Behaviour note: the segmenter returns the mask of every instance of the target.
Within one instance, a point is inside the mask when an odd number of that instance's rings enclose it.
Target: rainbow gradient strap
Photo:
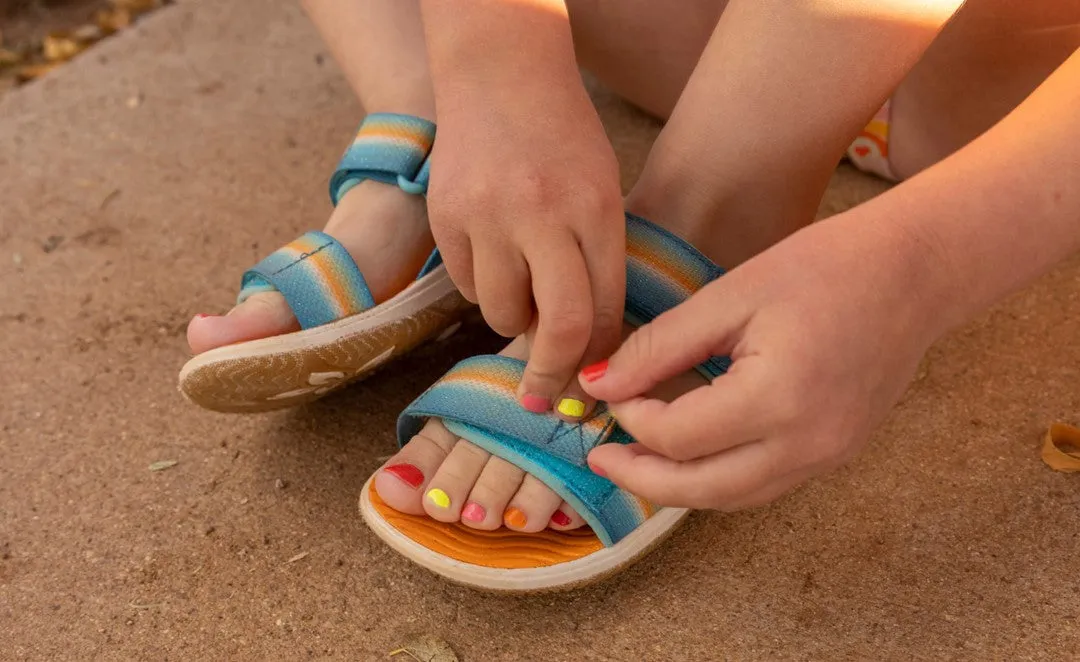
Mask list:
[[[430,173],[429,155],[435,139],[436,124],[422,118],[394,113],[374,113],[364,118],[353,142],[344,154],[330,180],[329,189],[332,202],[336,206],[347,191],[366,179],[371,179],[397,186],[409,194],[423,195],[426,191]]]
[[[319,326],[363,311],[374,306],[375,302],[365,280],[346,249],[332,237],[322,232],[311,231],[273,253],[246,272],[242,278],[238,304],[257,292],[278,291],[282,293],[303,329]]]
[[[582,515],[605,545],[612,545],[627,536],[658,509],[588,470],[586,460],[589,450],[602,443],[630,443],[634,440],[620,428],[601,403],[591,417],[578,424],[569,424],[552,414],[531,414],[517,403],[516,391],[525,367],[524,361],[495,355],[483,355],[461,361],[406,409],[397,422],[398,443],[405,444],[421,429],[426,418],[440,418],[451,432],[522,468],[549,486]],[[626,320],[637,326],[686,300],[692,294],[724,272],[686,242],[642,218],[627,214],[627,283]],[[723,373],[729,363],[726,358],[714,357],[697,368],[708,380]]]

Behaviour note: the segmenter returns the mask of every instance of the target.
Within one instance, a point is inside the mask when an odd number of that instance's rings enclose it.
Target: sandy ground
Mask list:
[[[604,586],[551,597],[491,597],[445,583],[396,556],[369,533],[355,511],[358,487],[393,446],[393,419],[404,405],[457,359],[499,343],[478,326],[434,350],[421,351],[366,385],[301,410],[243,418],[202,412],[178,396],[174,377],[187,356],[182,331],[191,314],[227,306],[243,267],[328,216],[324,181],[358,120],[360,110],[294,3],[241,1],[170,6],[56,72],[0,100],[0,637],[0,659],[379,659],[412,632],[434,633],[450,641],[464,660],[1074,659],[1080,654],[1079,587],[1072,558],[1080,531],[1078,478],[1048,471],[1037,455],[1046,424],[1080,416],[1080,261],[1074,260],[933,348],[919,379],[861,459],[765,509],[733,515],[698,514],[656,554]],[[597,95],[631,181],[658,127],[614,99]],[[841,210],[881,190],[881,183],[841,167],[823,209]],[[149,472],[150,462],[178,460],[168,471]]]

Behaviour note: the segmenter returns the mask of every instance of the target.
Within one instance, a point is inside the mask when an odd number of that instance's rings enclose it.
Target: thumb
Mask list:
[[[741,312],[745,307],[731,296],[723,277],[698,291],[683,303],[667,311],[632,333],[609,359],[585,367],[579,374],[579,381],[586,392],[597,400],[620,402],[644,394],[658,384],[690,369],[714,355],[729,353],[738,330],[742,328],[746,315]]]

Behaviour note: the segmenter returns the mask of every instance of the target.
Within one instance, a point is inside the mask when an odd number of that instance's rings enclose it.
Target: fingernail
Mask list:
[[[438,488],[433,488],[427,492],[426,497],[437,507],[445,509],[450,506],[450,499],[446,492]]]
[[[571,517],[561,510],[557,510],[551,517],[551,522],[558,526],[568,526],[571,522]]]
[[[527,523],[527,518],[524,512],[515,507],[509,507],[504,513],[504,523],[508,526],[514,528],[524,528]]]
[[[592,382],[602,377],[607,371],[609,363],[608,359],[603,360],[585,367],[580,371],[581,377],[587,382]]]
[[[545,413],[549,411],[551,407],[551,401],[544,397],[531,394],[525,394],[521,399],[522,406],[528,411],[535,413]]]
[[[607,476],[606,472],[602,469],[590,463],[588,465],[591,471],[598,476],[606,478]]]
[[[461,518],[472,522],[482,522],[486,516],[486,510],[480,505],[474,502],[471,502],[466,505],[461,514]]]
[[[578,418],[583,416],[585,412],[585,403],[580,400],[572,398],[563,398],[558,405],[558,412],[568,417]]]
[[[386,467],[382,470],[393,475],[403,482],[415,489],[420,487],[424,481],[424,475],[416,466],[409,464],[394,464]]]

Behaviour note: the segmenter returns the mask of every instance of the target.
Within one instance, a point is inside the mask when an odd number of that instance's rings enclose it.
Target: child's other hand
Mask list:
[[[619,344],[625,284],[625,231],[616,157],[576,70],[568,67],[566,78],[550,85],[520,80],[512,89],[503,85],[483,85],[440,99],[438,135],[432,156],[432,176],[428,198],[431,227],[451,276],[467,300],[478,303],[488,324],[502,336],[515,337],[533,329],[531,354],[519,392],[523,403],[531,410],[547,410],[564,394],[585,401],[575,378],[578,367],[612,353]]]
[[[639,443],[626,446],[607,444],[591,451],[589,465],[629,491],[661,505],[732,510],[765,504],[810,478],[836,467],[853,457],[906,389],[924,352],[941,329],[932,280],[945,271],[922,241],[901,232],[889,219],[869,218],[858,208],[798,232],[704,288],[690,300],[636,331],[612,357],[603,376],[582,384],[593,397],[609,402],[618,421]],[[656,384],[685,371],[710,355],[730,355],[734,362],[730,371],[707,386],[691,390],[669,403],[641,396]]]

